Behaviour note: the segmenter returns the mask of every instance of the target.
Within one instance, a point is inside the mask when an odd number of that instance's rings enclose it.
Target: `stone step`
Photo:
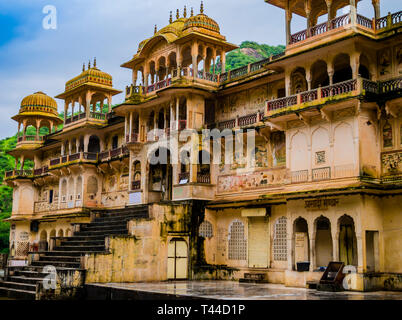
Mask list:
[[[103,236],[105,237],[109,235],[124,234],[128,235],[128,231],[127,228],[123,228],[121,229],[115,229],[96,231],[80,231],[75,233],[74,236],[97,236],[95,235]]]
[[[37,282],[43,281],[44,277],[46,274],[42,274],[45,275],[42,277],[35,277],[17,276],[10,276],[8,279],[8,281],[19,283],[34,284],[39,283]]]
[[[82,236],[76,235],[72,237],[64,241],[67,241],[65,242],[74,241],[91,241],[96,240],[94,241],[100,240],[104,241],[105,240],[105,236],[104,235],[100,235],[84,236]]]
[[[103,237],[101,240],[77,240],[73,239],[69,241],[62,241],[60,245],[61,246],[89,246],[89,245],[93,246],[97,246],[104,245],[105,243],[105,241]]]
[[[106,216],[115,215],[119,215],[130,214],[138,212],[144,212],[144,211],[148,212],[148,205],[142,205],[138,206],[128,207],[124,208],[111,210],[93,210],[92,212],[103,217]]]
[[[29,291],[25,290],[21,290],[3,287],[1,285],[1,281],[0,284],[0,296],[5,296],[9,298],[15,299],[28,300],[35,300],[36,298],[36,292]]]
[[[49,251],[42,253],[45,254],[47,256],[66,256],[79,257],[85,254],[85,251],[68,251],[56,250],[58,251],[52,250],[54,251]],[[100,250],[99,252],[104,252],[104,250]],[[103,245],[102,245],[103,247],[105,246]]]
[[[95,218],[92,223],[106,223],[126,221],[139,219],[143,219],[148,218],[148,214],[140,214],[136,215],[133,215],[121,217],[115,216],[117,217],[109,217]]]
[[[111,225],[107,223],[103,224],[105,225],[101,225],[91,224],[86,226],[82,226],[80,229],[80,231],[106,231],[119,229],[119,230],[123,229],[127,229],[127,222],[118,222],[120,223]]]
[[[53,262],[71,262],[73,263],[78,262],[78,264],[81,260],[81,257],[73,256],[50,256],[44,255],[46,256],[41,256],[39,257],[39,261],[48,261],[50,265]]]
[[[123,220],[109,221],[105,221],[95,222],[95,221],[89,224],[83,224],[82,227],[89,226],[97,226],[101,227],[106,226],[113,226],[122,225],[126,226],[127,224],[128,219],[121,219]]]
[[[80,268],[80,263],[78,262],[70,262],[52,261],[33,261],[32,264],[32,266],[45,266],[49,265],[53,266],[57,268],[60,267],[71,268],[75,269],[76,268]]]
[[[47,273],[43,273],[42,271],[38,271],[20,270],[16,270],[18,271],[14,271],[14,275],[10,277],[21,277],[29,279],[31,278],[42,279],[47,275],[49,274]]]
[[[0,283],[0,287],[1,286],[4,288],[16,289],[17,290],[30,291],[36,293],[36,284],[22,283],[18,282],[4,281]]]
[[[91,245],[87,246],[83,245],[77,246],[68,246],[66,245],[62,246],[54,247],[55,251],[61,251],[66,252],[73,251],[77,252],[77,251],[85,253],[88,252],[104,252],[105,250],[105,245],[99,245],[95,246]]]

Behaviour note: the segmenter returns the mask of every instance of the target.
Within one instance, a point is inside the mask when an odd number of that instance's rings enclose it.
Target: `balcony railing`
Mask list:
[[[32,170],[22,170],[18,169],[16,170],[8,171],[5,173],[5,177],[7,178],[16,177],[32,177],[34,173],[34,171]]]
[[[294,44],[305,40],[311,37],[326,33],[326,32],[350,25],[351,23],[351,14],[346,14],[339,17],[337,17],[329,22],[325,22],[312,27],[309,29],[303,30],[291,35],[290,44]],[[373,31],[373,32],[382,31],[382,29],[386,29],[399,24],[402,22],[402,11],[377,19],[370,19],[359,14],[356,15],[356,22],[357,24]]]
[[[233,119],[224,121],[218,123],[218,128],[221,130],[226,129],[230,129],[235,128],[236,124],[236,119]]]
[[[126,135],[126,143],[132,143],[139,142],[139,137],[138,133],[132,133],[131,135],[129,134]]]
[[[210,183],[211,179],[210,178],[210,173],[197,173],[197,183],[211,184]]]
[[[348,80],[348,81],[337,83],[333,85],[311,90],[287,97],[281,98],[267,102],[267,108],[268,112],[277,110],[292,106],[299,104],[304,103],[315,101],[324,98],[332,97],[344,94],[353,92],[357,90],[357,80]],[[362,89],[364,82],[362,78]]]
[[[313,169],[312,172],[312,180],[315,181],[329,180],[331,177],[331,168],[329,167],[324,167],[326,168],[321,168]]]
[[[21,136],[17,138],[17,142],[19,143],[24,141],[35,142],[42,142],[44,140],[44,136],[28,135],[24,135],[26,136]]]
[[[86,118],[86,114],[85,113],[82,113],[75,115],[71,117],[65,119],[65,124],[67,125],[80,120]]]
[[[308,170],[301,170],[297,171],[292,171],[291,174],[291,182],[294,183],[298,183],[307,182],[308,180],[309,173]]]

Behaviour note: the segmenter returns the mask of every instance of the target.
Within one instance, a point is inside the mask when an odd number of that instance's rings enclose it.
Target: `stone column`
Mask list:
[[[176,128],[174,129],[178,130],[179,128],[179,113],[180,103],[180,99],[181,98],[177,97],[176,104]]]
[[[307,22],[307,37],[310,37],[311,35],[311,29],[312,25],[311,20],[311,0],[306,0],[305,3],[305,10]]]
[[[314,224],[315,223],[311,222],[309,228],[309,233],[308,231],[309,237],[309,253],[310,269],[308,270],[313,271],[316,267],[315,246],[315,235]]]
[[[327,71],[329,79],[329,85],[333,85],[334,68],[333,65],[332,61],[327,63]]]
[[[73,99],[71,105],[72,103],[72,111],[71,116],[73,119],[75,106],[75,101]]]
[[[379,19],[381,17],[380,4],[380,0],[372,0],[372,4],[374,8],[375,15],[374,16],[375,19]]]
[[[86,97],[86,102],[85,100],[86,105],[85,109],[86,113],[86,118],[89,119],[90,115],[90,109],[91,97],[90,92],[87,92]]]
[[[136,86],[137,84],[138,70],[133,69],[132,78],[132,82],[133,86]]]
[[[327,16],[328,14],[327,23],[327,28],[328,30],[331,29],[331,20],[333,19],[332,14],[332,0],[324,0],[326,1],[327,9]]]
[[[306,75],[307,87],[307,91],[310,91],[312,88],[312,81],[311,66],[309,66],[305,68]]]
[[[221,73],[225,73],[226,71],[226,53],[225,51],[221,51]]]
[[[285,10],[286,28],[286,44],[289,45],[291,44],[291,27],[292,13],[290,9],[289,0],[287,0],[285,6]]]
[[[350,58],[350,67],[351,65],[353,79],[357,79],[359,74],[360,58],[360,53],[356,53],[358,52],[354,53],[353,53]]]
[[[351,21],[351,25],[354,26],[356,25],[357,19],[357,4],[356,0],[350,0],[350,12],[351,18],[350,16]]]
[[[65,101],[64,112],[64,122],[65,124],[67,119],[67,115],[68,105],[69,105],[68,101]]]
[[[129,121],[129,134],[128,132],[129,137],[129,141],[131,141],[132,129],[132,124],[133,112],[130,112]]]
[[[112,111],[112,98],[110,94],[107,98],[108,102],[108,112],[111,113]]]

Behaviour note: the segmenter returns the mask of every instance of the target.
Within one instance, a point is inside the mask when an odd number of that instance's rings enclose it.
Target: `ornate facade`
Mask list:
[[[64,119],[58,118],[56,101],[40,92],[23,99],[19,114],[12,119],[23,125],[16,149],[10,153],[16,158],[16,170],[6,173],[6,182],[14,188],[14,198],[10,239],[11,249],[10,266],[52,264],[44,252],[51,249],[57,253],[66,237],[77,236],[79,241],[89,241],[91,224],[104,214],[144,210],[146,215],[127,219],[127,234],[104,234],[104,250],[83,251],[78,265],[86,271],[86,282],[159,281],[171,279],[239,279],[254,273],[262,274],[268,282],[305,287],[309,281],[318,281],[329,261],[340,261],[355,268],[348,285],[351,290],[401,289],[402,258],[401,253],[402,218],[400,210],[402,179],[402,115],[401,111],[402,63],[401,12],[381,17],[379,1],[373,1],[375,16],[369,19],[358,14],[356,0],[264,0],[269,4],[284,8],[287,24],[287,45],[285,53],[220,74],[217,69],[225,70],[225,53],[237,48],[221,35],[219,25],[203,12],[171,16],[170,23],[139,44],[138,52],[121,66],[132,71],[132,83],[125,88],[125,102],[111,109],[112,96],[121,92],[112,88],[112,77],[93,66],[66,83],[65,92],[56,97],[65,101]],[[218,155],[193,147],[187,138],[178,139],[183,132],[199,135],[206,129],[218,129],[230,134],[220,146],[225,155],[236,137],[242,136],[247,143],[244,149],[233,152],[233,161],[214,161]],[[290,28],[293,13],[307,18],[307,29],[292,35]],[[248,143],[246,130],[254,131],[255,138],[251,149]],[[338,16],[337,11],[347,5],[352,6],[349,14]],[[25,159],[34,160],[34,170],[24,170]],[[25,135],[28,126],[36,127],[36,136]],[[328,21],[317,25],[317,17],[327,13]],[[167,157],[167,163],[151,161],[164,153]],[[308,271],[298,271],[300,262],[306,262]],[[40,132],[42,127],[48,127],[47,135]],[[59,261],[56,266],[73,267]],[[199,161],[206,154],[209,162]],[[56,128],[64,121],[63,129]]]

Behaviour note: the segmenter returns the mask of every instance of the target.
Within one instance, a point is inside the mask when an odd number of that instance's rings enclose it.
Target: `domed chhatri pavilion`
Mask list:
[[[19,128],[17,147],[9,153],[17,159],[14,170],[7,172],[4,182],[13,188],[13,200],[7,280],[0,283],[0,293],[35,298],[79,294],[84,285],[106,283],[178,280],[232,280],[275,283],[287,286],[340,290],[402,290],[402,218],[400,206],[402,194],[402,11],[381,18],[379,0],[372,0],[374,19],[357,14],[358,3],[369,0],[264,0],[269,4],[284,9],[287,43],[283,52],[226,72],[225,54],[238,47],[226,40],[218,23],[206,14],[202,4],[198,15],[192,10],[170,14],[169,24],[143,41],[122,66],[131,73],[121,103],[112,107],[112,97],[121,92],[113,87],[112,76],[98,68],[95,61],[84,66],[80,74],[65,83],[64,92],[55,97],[64,100],[63,119],[59,118],[56,101],[40,91],[24,98],[18,115],[14,116]],[[50,265],[57,267],[57,289],[51,293],[42,288],[39,276],[44,276],[43,268]],[[294,13],[306,19],[306,29],[291,34],[291,22]],[[24,170],[24,159],[33,159],[34,169]],[[202,136],[207,128],[214,129],[209,137]],[[338,15],[347,6],[350,13]],[[324,14],[328,21],[317,24]]]

